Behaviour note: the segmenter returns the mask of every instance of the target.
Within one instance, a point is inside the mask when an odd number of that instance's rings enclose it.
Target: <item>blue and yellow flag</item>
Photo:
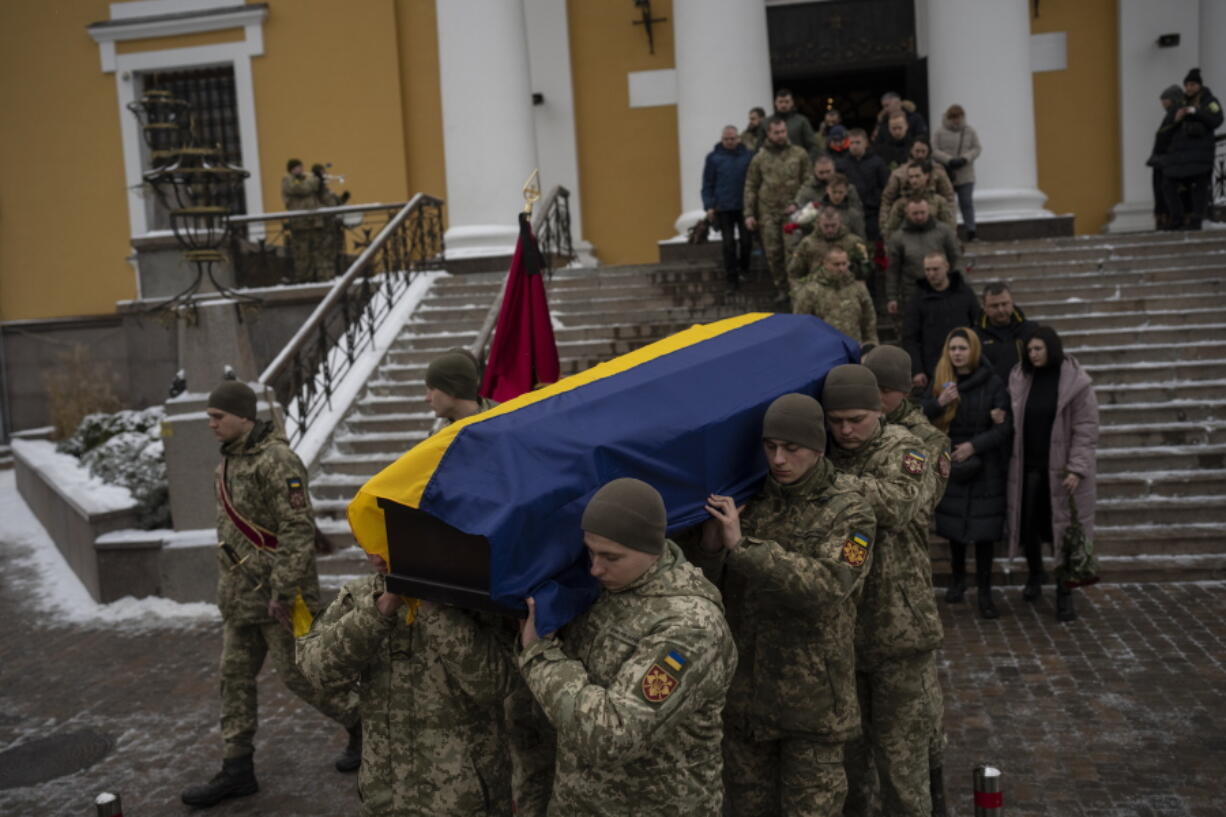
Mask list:
[[[388,556],[387,534],[379,497],[427,512],[466,533],[484,536],[490,542],[491,599],[512,608],[522,610],[522,598],[536,596],[539,631],[553,632],[591,604],[599,589],[589,574],[579,523],[584,506],[599,487],[618,477],[637,477],[659,489],[668,510],[670,531],[703,522],[705,498],[714,491],[743,501],[754,494],[767,472],[759,441],[765,408],[777,397],[794,391],[817,396],[826,373],[835,366],[859,360],[858,344],[812,316],[754,313],[694,327],[446,427],[413,448],[365,484],[347,510],[356,541],[369,552]]]

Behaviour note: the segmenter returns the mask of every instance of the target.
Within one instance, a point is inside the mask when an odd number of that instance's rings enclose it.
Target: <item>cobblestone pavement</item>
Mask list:
[[[1226,620],[1226,582],[1098,586],[1078,595],[1081,618],[1071,625],[1056,625],[1050,592],[1034,607],[1020,602],[1020,588],[997,593],[1003,617],[990,623],[977,618],[972,591],[967,604],[942,607],[948,637],[940,664],[947,700],[947,786],[954,815],[971,815],[971,770],[977,762],[990,761],[1004,770],[1006,812],[1011,815],[1158,817],[1222,815],[1220,769],[1226,759]],[[0,543],[0,752],[39,738],[91,727],[110,736],[115,746],[107,756],[84,770],[28,787],[0,789],[0,807],[7,814],[93,815],[92,797],[105,789],[121,792],[128,817],[191,813],[177,801],[181,788],[210,777],[220,764],[216,664],[220,643],[218,624],[137,630],[62,624],[31,614],[30,582],[9,546]],[[262,726],[256,741],[260,794],[219,805],[213,815],[342,815],[356,812],[355,776],[335,773],[330,760],[343,744],[344,732],[301,704],[267,670],[260,687]]]

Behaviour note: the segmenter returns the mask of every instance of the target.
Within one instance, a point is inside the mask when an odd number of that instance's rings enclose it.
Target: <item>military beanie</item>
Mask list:
[[[1199,67],[1193,67],[1185,76],[1184,83],[1190,82],[1194,82],[1199,85],[1203,85],[1202,75]]]
[[[862,359],[863,365],[873,372],[880,388],[909,393],[912,388],[912,362],[909,354],[898,346],[877,346]]]
[[[242,418],[255,421],[257,417],[257,398],[255,392],[246,384],[236,381],[227,380],[222,382],[209,396],[207,408],[221,410]]]
[[[1181,86],[1172,84],[1165,89],[1160,95],[1160,99],[1169,99],[1175,104],[1179,104],[1183,98],[1184,94],[1184,90]]]
[[[432,361],[427,368],[425,380],[427,386],[441,391],[457,399],[470,400],[477,400],[479,386],[477,365],[472,357],[466,351],[456,349],[445,353]]]
[[[871,370],[865,366],[857,364],[845,364],[834,368],[827,375],[823,389],[821,402],[827,414],[832,411],[862,409],[879,411],[882,407],[877,379]]]
[[[782,395],[770,404],[764,417],[762,435],[764,439],[773,439],[795,444],[820,452],[825,451],[826,441],[824,416],[821,406],[813,397],[798,393]]]
[[[650,554],[663,553],[667,523],[667,513],[661,496],[657,490],[643,481],[631,478],[620,478],[610,482],[597,491],[585,508],[580,522],[583,531],[605,537],[627,548]]]

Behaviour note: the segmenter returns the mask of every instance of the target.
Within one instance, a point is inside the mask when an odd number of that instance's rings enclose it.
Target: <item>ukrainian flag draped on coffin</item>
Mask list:
[[[349,505],[348,516],[357,541],[367,551],[388,557],[387,535],[379,498],[424,511],[464,532],[486,537],[490,544],[490,598],[513,609],[522,609],[522,598],[536,596],[540,632],[552,632],[591,605],[599,590],[589,573],[578,520],[589,498],[606,482],[625,475],[647,481],[662,493],[672,531],[704,521],[704,499],[713,491],[744,501],[756,491],[767,471],[760,444],[761,424],[767,405],[783,393],[800,392],[816,396],[829,369],[859,359],[858,344],[812,316],[754,313],[692,328],[451,425],[417,445],[369,481]]]

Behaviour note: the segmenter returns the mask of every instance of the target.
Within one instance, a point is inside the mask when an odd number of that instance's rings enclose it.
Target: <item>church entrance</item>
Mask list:
[[[926,60],[916,57],[914,0],[829,0],[820,2],[774,5],[767,8],[768,30],[774,86],[792,89],[799,109],[809,117],[815,127],[819,127],[828,109],[838,109],[847,128],[860,127],[871,132],[881,108],[880,97],[886,91],[895,91],[914,104],[933,128],[928,109]]]

